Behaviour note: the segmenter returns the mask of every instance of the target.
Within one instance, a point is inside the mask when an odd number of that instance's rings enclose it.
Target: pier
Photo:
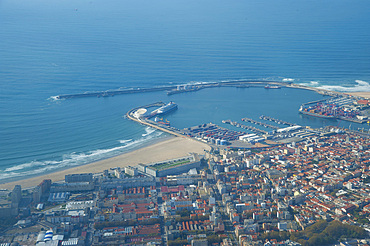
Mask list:
[[[207,142],[211,144],[222,145],[228,145],[232,142],[238,140],[240,136],[241,136],[245,133],[239,131],[239,132],[221,127],[217,125],[212,123],[207,123],[209,124],[203,124],[184,129],[182,131],[186,136],[197,139],[200,139]]]
[[[158,102],[156,102],[148,105],[137,107],[133,109],[132,109],[127,113],[132,113],[137,110],[141,108],[145,108],[145,109],[153,107],[160,107],[165,105],[165,103],[160,101]]]
[[[326,99],[320,99],[322,100],[310,101],[312,102],[303,103],[302,106],[311,105],[311,104],[315,104],[323,102],[326,102],[328,100]]]
[[[188,138],[188,137],[183,135],[179,130],[173,127],[168,126],[159,124],[153,121],[145,119],[139,119],[135,117],[134,118],[134,114],[138,109],[143,108],[148,109],[146,108],[163,106],[166,104],[162,102],[157,102],[151,104],[134,108],[127,112],[125,116],[129,119],[144,125],[146,125],[159,130],[170,134],[176,136],[184,138]]]
[[[252,119],[248,118],[242,118],[242,121],[249,122],[253,124],[259,125],[267,128],[276,129],[274,130],[280,129],[279,127],[268,124],[262,122],[256,121]]]
[[[246,126],[248,125],[241,124],[237,122],[229,120],[223,120],[222,123],[227,124],[229,124],[233,126],[241,128],[257,133],[267,134],[268,132],[251,126]]]
[[[290,126],[294,126],[297,125],[286,121],[281,120],[270,117],[269,116],[261,115],[259,118],[263,120],[265,120],[277,123],[278,124],[282,124]]]

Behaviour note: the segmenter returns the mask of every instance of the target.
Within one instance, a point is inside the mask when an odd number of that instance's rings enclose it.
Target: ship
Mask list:
[[[161,115],[166,114],[172,111],[177,109],[178,107],[178,105],[172,101],[167,104],[151,112],[151,117],[158,115]]]
[[[173,90],[167,91],[167,95],[171,95],[176,94],[187,92],[194,92],[199,90],[203,87],[197,86],[192,86],[188,87],[181,88],[183,87],[181,87]]]
[[[268,89],[282,89],[280,88],[282,87],[278,86],[267,85],[263,88]]]

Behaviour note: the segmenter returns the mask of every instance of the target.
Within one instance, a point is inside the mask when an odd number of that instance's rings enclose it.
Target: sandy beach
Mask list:
[[[20,184],[24,188],[28,188],[36,186],[44,179],[50,179],[54,182],[64,180],[65,175],[77,173],[98,173],[110,168],[130,166],[134,166],[140,163],[150,163],[185,156],[189,153],[198,153],[203,154],[205,149],[211,149],[208,145],[197,141],[186,138],[174,137],[146,147],[114,157],[96,162],[52,173],[18,181],[0,184],[0,189],[13,189],[16,184]]]
[[[370,92],[353,92],[349,93],[345,93],[353,96],[365,97],[364,98],[370,99]]]

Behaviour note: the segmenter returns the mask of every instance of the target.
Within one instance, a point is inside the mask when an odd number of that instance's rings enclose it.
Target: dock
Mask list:
[[[290,126],[294,126],[297,125],[286,121],[281,120],[270,117],[269,116],[261,115],[259,118],[263,120],[265,120],[277,123],[278,124],[282,124]]]
[[[186,138],[188,137],[186,136],[185,136],[177,129],[173,127],[160,124],[157,123],[153,121],[145,119],[139,119],[135,117],[134,116],[135,111],[136,111],[141,108],[145,108],[146,109],[152,107],[159,107],[165,105],[165,103],[161,102],[157,102],[151,104],[134,108],[128,111],[125,116],[129,119],[131,120],[150,127],[157,129],[175,136]]]
[[[208,124],[203,124],[184,129],[182,131],[186,136],[197,139],[200,139],[207,142],[207,143],[219,145],[228,145],[232,142],[238,140],[240,136],[241,136],[245,133],[239,131],[239,132],[221,127],[215,124],[211,123],[206,123]]]
[[[229,124],[233,126],[241,128],[257,133],[267,134],[268,132],[254,127],[245,125],[234,121],[228,120],[223,120],[222,123],[227,124]]]
[[[264,127],[266,128],[270,128],[275,130],[280,129],[279,127],[275,126],[265,123],[253,120],[254,119],[246,118],[242,118],[242,121],[249,122],[253,124],[259,125]]]
[[[312,102],[303,103],[302,106],[311,105],[311,104],[315,104],[327,101],[327,99],[320,99],[322,100],[310,101]]]

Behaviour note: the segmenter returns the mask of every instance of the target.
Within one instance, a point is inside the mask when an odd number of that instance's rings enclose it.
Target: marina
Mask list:
[[[253,124],[259,125],[264,127],[273,129],[276,130],[281,128],[272,125],[257,121],[254,120],[249,118],[242,118],[242,121],[249,122]]]
[[[172,110],[177,109],[177,104],[173,102],[166,103],[160,102],[150,104],[132,109],[126,114],[127,118],[170,134],[185,138],[189,138],[206,143],[211,146],[218,148],[235,148],[239,149],[262,148],[279,144],[293,143],[300,142],[307,138],[314,136],[322,136],[329,135],[335,132],[341,131],[340,128],[329,127],[321,128],[313,128],[299,125],[275,118],[263,115],[258,118],[265,120],[288,126],[286,127],[278,127],[251,119],[246,117],[242,118],[242,121],[273,129],[273,131],[267,131],[251,126],[245,125],[235,121],[229,120],[222,120],[222,123],[243,129],[242,131],[237,131],[221,127],[213,123],[207,123],[185,128],[181,130],[173,126],[170,126],[169,121],[156,116],[154,120],[151,120],[152,117],[146,117],[137,113],[144,109],[148,109],[154,107],[160,107],[151,112],[157,112],[167,108],[169,109],[164,111],[162,115],[169,114]],[[363,135],[370,136],[363,128],[361,132],[355,131]]]
[[[269,116],[261,115],[259,118],[263,120],[265,120],[277,123],[278,124],[282,124],[290,126],[292,126],[297,125],[286,121],[281,120],[270,117]]]
[[[241,128],[257,133],[267,134],[268,132],[264,130],[259,129],[254,127],[245,125],[237,122],[235,121],[227,120],[223,120],[222,123],[227,124],[229,124],[233,126]]]
[[[182,130],[169,125],[169,122],[157,117],[153,120],[143,115],[137,114],[137,112],[143,112],[143,110],[154,106],[161,106],[160,108],[153,111],[153,112],[176,103],[171,102],[166,105],[162,102],[151,104],[133,109],[127,113],[127,118],[171,134],[177,136],[194,139],[208,144],[211,146],[221,146],[229,148],[262,148],[281,143],[299,142],[308,137],[316,135],[319,136],[330,133],[328,130],[316,130],[292,124],[291,123],[265,116],[260,117],[266,117],[272,121],[291,126],[281,128],[253,120],[249,118],[244,118],[241,120],[247,122],[265,127],[274,129],[273,131],[269,132],[255,127],[242,124],[235,121],[227,120],[222,120],[222,123],[237,127],[254,133],[250,133],[243,131],[235,131],[230,129],[224,128],[212,123],[208,123],[186,128]],[[164,114],[168,114],[171,110],[164,112]]]
[[[199,140],[203,140],[211,144],[220,145],[228,145],[233,141],[238,140],[240,136],[241,136],[245,133],[244,132],[240,132],[234,131],[218,126],[217,125],[212,123],[207,123],[209,124],[204,124],[197,126],[192,127],[182,130],[183,134],[189,137],[194,138]]]

